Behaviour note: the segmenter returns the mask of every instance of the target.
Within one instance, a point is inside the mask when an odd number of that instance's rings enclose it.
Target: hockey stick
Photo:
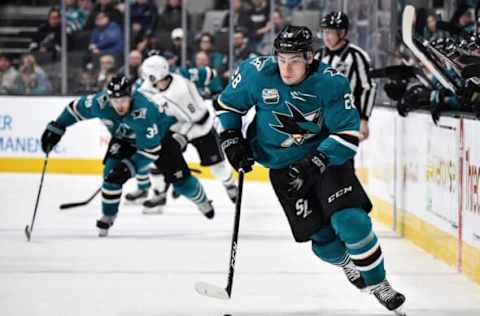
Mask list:
[[[235,264],[237,252],[237,245],[239,229],[240,220],[240,216],[242,196],[244,177],[244,173],[243,169],[239,169],[238,192],[238,197],[236,201],[235,210],[234,226],[231,247],[229,266],[228,282],[225,289],[209,283],[203,282],[197,282],[195,285],[195,289],[199,294],[215,298],[227,300],[231,298],[231,295],[233,283],[235,268]]]
[[[43,185],[44,175],[45,175],[48,161],[48,153],[47,153],[44,159],[43,169],[42,171],[40,183],[36,199],[33,216],[31,221],[31,225],[26,225],[25,230],[25,234],[27,238],[27,242],[31,240],[31,235],[33,230],[34,222],[36,217],[40,196]]]
[[[101,187],[100,187],[87,199],[83,201],[79,202],[66,203],[62,204],[59,206],[60,210],[63,210],[76,207],[83,206],[88,204],[100,193],[101,189]]]
[[[422,43],[414,39],[413,34],[413,22],[415,18],[415,9],[412,5],[407,5],[404,10],[402,17],[402,39],[405,44],[420,61],[438,80],[445,88],[455,93],[456,93],[457,88],[453,82],[449,79],[447,74],[445,74],[443,69],[426,56],[426,52],[421,50],[421,48],[424,48]]]

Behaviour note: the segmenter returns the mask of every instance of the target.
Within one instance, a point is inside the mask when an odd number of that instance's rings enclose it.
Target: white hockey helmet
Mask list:
[[[163,79],[170,74],[169,65],[167,60],[161,56],[156,55],[149,57],[142,63],[141,68],[141,76],[143,80],[150,81],[151,83],[155,83]]]

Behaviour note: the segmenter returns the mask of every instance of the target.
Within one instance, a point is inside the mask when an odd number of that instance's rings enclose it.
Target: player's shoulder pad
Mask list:
[[[273,56],[258,56],[260,57],[249,58],[244,61],[238,66],[238,70],[242,73],[247,73],[251,77],[257,77],[261,74],[267,74],[273,71],[277,71],[277,64]]]
[[[321,62],[313,75],[316,77],[316,86],[318,91],[324,91],[323,95],[328,98],[343,98],[345,94],[351,93],[350,84],[347,77],[332,67]]]

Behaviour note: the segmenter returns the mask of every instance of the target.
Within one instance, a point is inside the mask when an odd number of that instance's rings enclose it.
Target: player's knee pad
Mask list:
[[[224,160],[210,166],[209,167],[213,174],[215,178],[222,180],[220,181],[225,181],[229,180],[232,174],[232,169],[228,163]]]
[[[180,181],[173,183],[174,190],[178,193],[187,197],[192,197],[198,194],[198,190],[199,191],[201,186],[199,180],[194,177],[190,175]]]
[[[319,243],[312,239],[312,250],[316,256],[325,261],[332,264],[339,265],[343,264],[347,255],[347,251],[346,250],[345,245],[337,236],[336,238],[326,243]]]
[[[363,209],[357,208],[349,208],[337,212],[332,215],[331,222],[333,227],[335,231],[342,241],[348,244],[356,243],[360,241],[366,237],[370,234],[372,229],[372,225],[371,220],[367,213]]]

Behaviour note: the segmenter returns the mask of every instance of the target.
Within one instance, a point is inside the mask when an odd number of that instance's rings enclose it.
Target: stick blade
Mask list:
[[[31,233],[30,229],[28,225],[27,224],[24,231],[28,242],[29,240],[30,242],[31,237]]]
[[[64,203],[66,204],[61,204],[59,207],[60,210],[63,210],[76,207],[84,205],[84,203]]]
[[[230,299],[230,297],[225,289],[205,282],[197,282],[195,285],[195,289],[198,294],[214,298],[226,300]]]

